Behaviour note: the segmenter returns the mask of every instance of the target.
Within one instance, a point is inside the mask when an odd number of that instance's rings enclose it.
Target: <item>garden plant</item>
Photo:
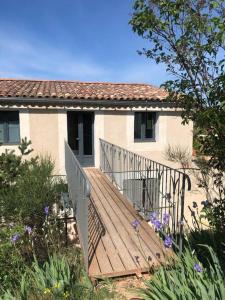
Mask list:
[[[111,284],[102,282],[98,289],[94,288],[85,270],[81,250],[73,245],[67,246],[65,234],[65,221],[59,218],[60,197],[61,193],[67,191],[67,186],[63,178],[53,176],[54,164],[49,157],[32,157],[31,143],[25,139],[19,147],[21,155],[16,155],[14,151],[7,151],[0,155],[0,299],[5,300],[60,299],[113,299],[114,291]]]

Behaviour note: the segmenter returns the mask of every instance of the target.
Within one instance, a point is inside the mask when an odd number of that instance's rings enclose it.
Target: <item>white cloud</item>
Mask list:
[[[11,27],[3,24],[0,28],[0,77],[32,78],[45,79],[68,79],[86,81],[103,81],[126,82],[146,82],[158,85],[168,78],[165,71],[164,67],[151,63],[143,58],[139,64],[136,62],[129,65],[109,67],[102,64],[96,63],[90,55],[80,54],[76,53],[76,49],[71,49],[71,51],[66,51],[62,48],[58,48],[54,45],[50,45],[38,40],[34,39],[26,33],[14,34]]]
[[[69,53],[62,49],[58,49],[54,46],[50,46],[44,43],[27,38],[14,36],[9,32],[4,32],[1,25],[0,30],[0,76],[8,75],[16,78],[18,74],[23,77],[32,78],[40,76],[42,78],[53,78],[78,79],[93,78],[105,75],[106,70],[103,67],[96,64],[88,58],[81,57],[77,57],[71,53]]]
[[[130,65],[123,69],[119,70],[117,78],[121,81],[133,82],[142,83],[150,83],[155,85],[159,85],[165,81],[168,80],[168,75],[166,74],[165,67],[162,65],[158,65],[145,59],[145,60],[139,63],[135,63]]]

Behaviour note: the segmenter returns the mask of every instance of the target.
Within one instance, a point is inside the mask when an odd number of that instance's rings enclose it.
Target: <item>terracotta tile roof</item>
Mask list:
[[[164,99],[167,94],[163,89],[147,84],[114,83],[69,81],[49,80],[32,80],[10,79],[0,79],[0,97],[6,98],[11,97],[34,98],[51,98],[74,99],[107,100],[143,100],[160,101]]]

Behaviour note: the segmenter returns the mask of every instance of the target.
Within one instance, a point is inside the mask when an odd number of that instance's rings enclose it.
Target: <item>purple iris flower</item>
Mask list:
[[[152,224],[154,221],[156,221],[156,220],[158,216],[157,212],[151,212],[149,216],[149,218]]]
[[[192,203],[193,208],[197,208],[198,207],[197,202],[193,201],[193,205]]]
[[[201,266],[199,264],[195,263],[194,266],[194,268],[197,272],[202,273],[202,271],[203,271]]]
[[[165,238],[164,243],[164,244],[166,248],[171,248],[172,246],[172,239],[168,234]]]
[[[163,216],[163,225],[168,225],[169,223],[170,215],[168,213],[164,213]]]
[[[138,226],[140,225],[140,221],[136,219],[131,223],[131,224],[134,229],[137,230]]]
[[[48,215],[49,213],[49,207],[47,205],[44,209],[45,214]]]
[[[11,239],[14,244],[20,237],[20,234],[18,233],[17,233],[13,235]]]
[[[155,220],[155,222],[154,220],[152,224],[154,225],[156,231],[160,231],[162,229],[162,225],[160,221],[159,220]]]
[[[26,226],[25,228],[25,232],[27,232],[29,234],[33,233],[32,232],[32,228],[30,226]]]

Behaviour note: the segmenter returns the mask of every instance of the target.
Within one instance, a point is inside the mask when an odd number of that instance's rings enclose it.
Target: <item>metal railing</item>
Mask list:
[[[67,142],[65,142],[65,167],[67,176],[69,196],[71,201],[72,201],[72,205],[77,224],[77,228],[81,245],[84,255],[85,265],[88,270],[88,262],[89,264],[88,257],[89,257],[88,252],[89,241],[88,226],[88,219],[90,203],[90,186],[89,181],[87,177]]]
[[[166,215],[169,215],[169,222],[167,228],[167,232],[169,228],[169,233],[173,238],[175,246],[181,251],[183,246],[184,204],[186,184],[187,184],[187,190],[191,190],[191,184],[190,179],[187,174],[154,161],[103,140],[100,138],[100,167],[102,171],[108,175],[111,180],[117,187],[127,198],[141,215],[148,221],[151,212],[156,212],[159,220],[162,224]]]
[[[83,254],[86,268],[87,272],[90,264],[95,253],[96,248],[102,235],[106,234],[105,233],[105,227],[95,206],[91,196],[90,184],[86,174],[71,149],[67,142],[65,142],[65,166],[67,177],[69,197],[70,201],[72,205],[74,216],[76,220],[79,238],[83,252]]]

